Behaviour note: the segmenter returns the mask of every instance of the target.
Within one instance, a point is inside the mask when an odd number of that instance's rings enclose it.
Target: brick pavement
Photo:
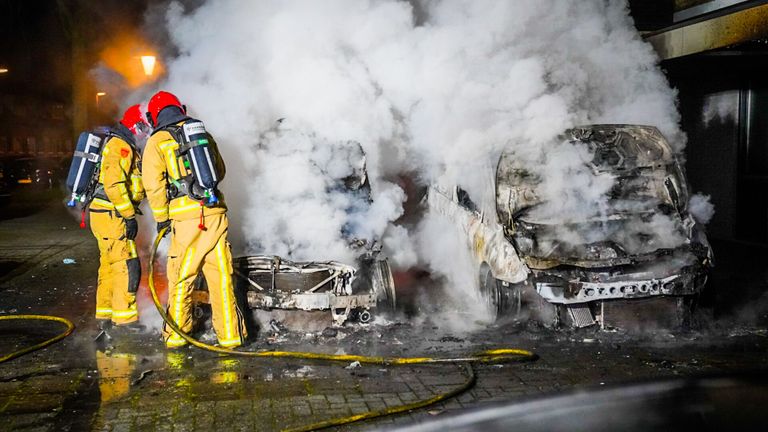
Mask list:
[[[64,378],[59,374],[45,373],[20,380],[0,381],[0,418],[15,429],[56,430],[62,425],[73,424],[73,417],[80,414],[92,430],[106,431],[173,430],[209,430],[214,427],[224,430],[273,430],[395,406],[450,390],[464,381],[460,369],[452,365],[386,367],[366,366],[350,371],[342,365],[273,360],[239,360],[234,364],[216,356],[189,350],[186,366],[179,368],[162,355],[138,356],[129,369],[68,371]],[[346,426],[340,430],[367,430],[420,421],[470,408],[580,387],[699,372],[718,372],[753,366],[757,360],[766,361],[766,352],[742,352],[736,355],[714,355],[704,346],[688,347],[685,353],[674,347],[621,350],[599,361],[585,362],[578,373],[565,365],[570,360],[588,358],[593,346],[574,346],[569,349],[577,355],[566,358],[548,354],[535,363],[475,366],[478,379],[475,387],[458,397],[432,407],[407,414]],[[709,356],[698,366],[689,364],[694,357]],[[556,346],[545,346],[539,352],[557,352]],[[616,361],[626,361],[626,368],[615,368]],[[138,382],[142,371],[153,371]],[[665,366],[659,367],[657,358],[665,358]],[[0,367],[3,377],[9,373],[6,367]]]

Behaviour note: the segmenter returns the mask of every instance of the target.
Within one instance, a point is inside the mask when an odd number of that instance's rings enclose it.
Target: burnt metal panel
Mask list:
[[[662,60],[670,59],[725,47],[758,39],[768,37],[768,4],[761,4],[754,7],[738,10],[728,14],[656,32],[646,35],[644,39],[652,45]]]
[[[694,18],[736,5],[750,2],[743,0],[675,0],[675,11],[673,15],[673,21],[678,22]]]

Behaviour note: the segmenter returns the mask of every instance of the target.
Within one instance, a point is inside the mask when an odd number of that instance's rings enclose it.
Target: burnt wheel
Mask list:
[[[493,277],[490,267],[484,264],[480,271],[480,292],[487,305],[490,312],[490,318],[495,321],[499,319],[509,311],[509,301],[506,290],[504,288],[501,281]]]
[[[364,310],[359,312],[358,317],[358,321],[361,323],[365,324],[371,322],[371,321],[373,317],[371,313],[367,310]]]
[[[388,261],[384,260],[375,260],[371,267],[371,285],[376,296],[377,308],[378,312],[385,312],[394,313],[396,308],[396,296],[394,280]]]

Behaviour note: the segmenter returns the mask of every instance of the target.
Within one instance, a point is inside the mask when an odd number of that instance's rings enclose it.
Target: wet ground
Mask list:
[[[0,314],[56,314],[72,320],[77,327],[73,335],[51,347],[0,365],[0,429],[53,431],[66,430],[132,431],[148,430],[276,430],[402,404],[450,390],[466,381],[461,369],[452,364],[429,366],[351,366],[347,364],[275,359],[271,360],[225,357],[188,347],[174,352],[165,350],[156,331],[141,333],[112,331],[113,340],[93,341],[97,334],[92,317],[98,260],[95,241],[59,203],[56,191],[18,194],[0,210]],[[594,388],[657,378],[768,369],[768,336],[763,294],[742,295],[749,307],[732,302],[714,313],[718,320],[708,323],[702,331],[683,333],[658,329],[632,335],[621,332],[581,331],[554,331],[519,322],[483,327],[471,333],[456,333],[449,325],[402,319],[364,327],[350,326],[323,334],[322,317],[313,315],[285,323],[294,330],[272,331],[265,317],[259,316],[263,329],[248,349],[286,350],[299,349],[335,353],[352,353],[403,356],[453,356],[496,347],[517,347],[535,351],[540,358],[533,362],[474,366],[478,381],[471,390],[452,400],[406,414],[344,426],[341,430],[368,430],[420,422],[456,412],[512,400],[522,400],[572,389]],[[0,355],[46,338],[59,330],[57,323],[0,323]],[[717,294],[727,298],[729,277],[720,276]],[[140,301],[147,318],[151,308],[143,285]],[[763,287],[764,279],[744,282]],[[309,323],[298,332],[297,322]],[[457,314],[456,320],[471,319]]]

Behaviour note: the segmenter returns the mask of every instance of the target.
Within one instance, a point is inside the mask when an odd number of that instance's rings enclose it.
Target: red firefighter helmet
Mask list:
[[[150,98],[148,105],[147,119],[153,126],[157,124],[157,119],[160,112],[163,109],[170,106],[175,106],[186,112],[185,108],[174,94],[164,91],[159,91]]]
[[[120,123],[126,127],[135,135],[137,135],[148,125],[141,111],[140,105],[137,104],[130,107],[124,113]]]

